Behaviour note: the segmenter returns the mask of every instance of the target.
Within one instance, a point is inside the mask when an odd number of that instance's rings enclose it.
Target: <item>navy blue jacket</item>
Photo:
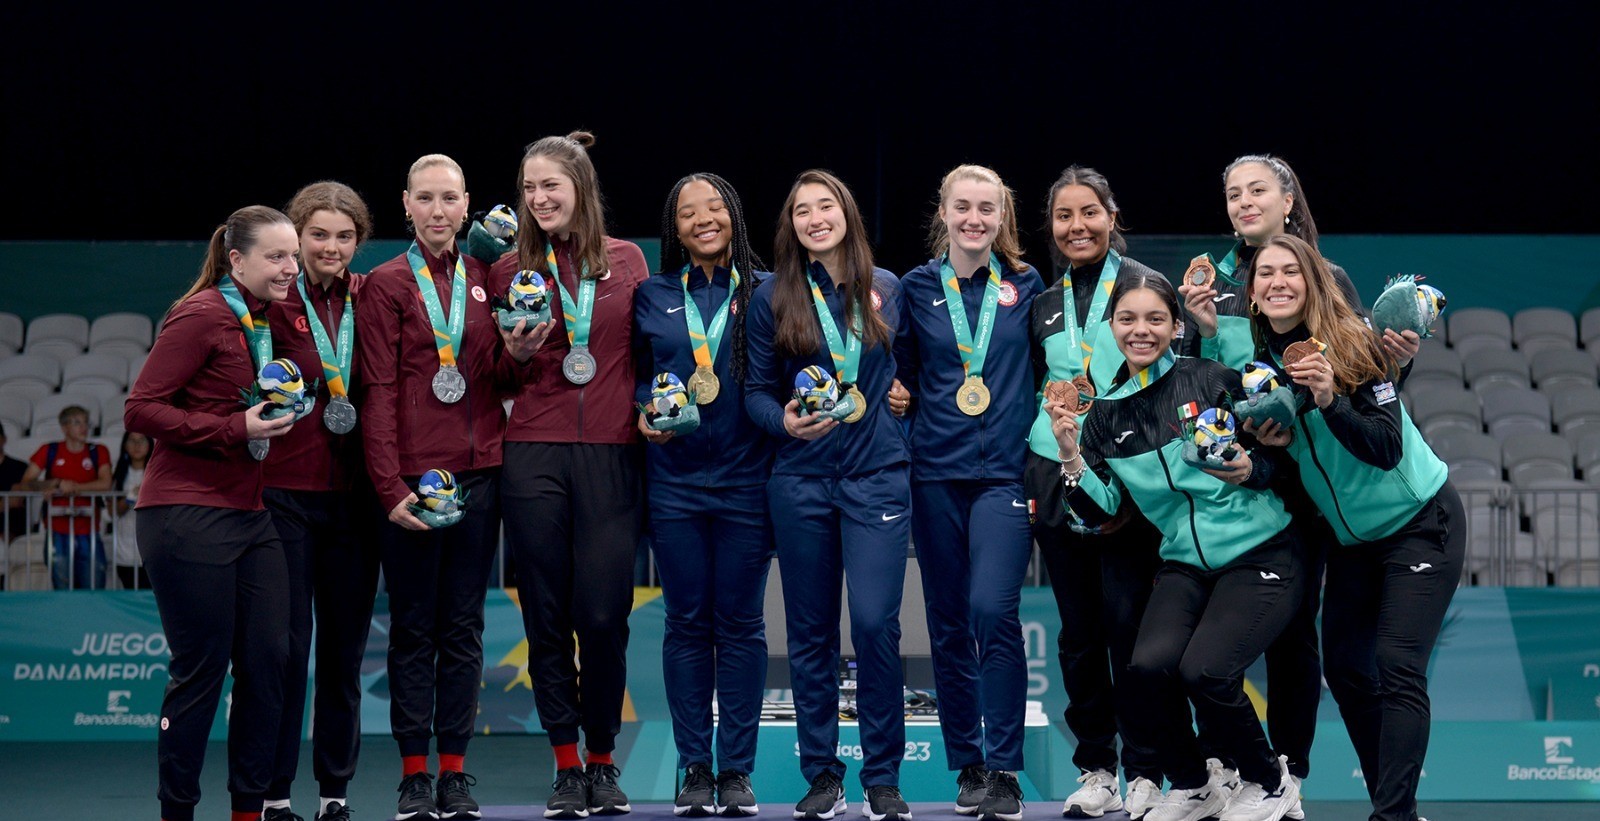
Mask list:
[[[970,417],[957,408],[956,394],[965,377],[942,281],[942,259],[932,259],[901,277],[901,302],[894,348],[898,377],[915,397],[910,414],[913,480],[920,481],[989,480],[1021,480],[1029,430],[1034,418],[1036,384],[1030,353],[1030,312],[1033,299],[1044,290],[1041,278],[1030,265],[1020,272],[1002,268],[1002,291],[982,378],[992,397],[987,412]],[[975,334],[990,272],[986,265],[971,277],[959,281],[970,332]]]
[[[816,332],[821,343],[812,355],[794,358],[785,356],[773,349],[776,325],[771,302],[776,276],[761,285],[754,294],[747,322],[749,368],[745,391],[745,406],[756,424],[779,441],[773,473],[840,478],[860,475],[908,461],[908,450],[903,428],[888,409],[887,395],[895,375],[894,353],[890,347],[863,347],[857,385],[867,401],[866,415],[856,423],[840,424],[825,436],[809,442],[791,437],[783,427],[784,408],[793,396],[794,376],[807,366],[818,365],[833,373],[835,368],[820,328]],[[899,281],[892,273],[876,267],[873,272],[874,305],[892,333],[898,325]],[[848,332],[842,296],[834,289],[830,275],[819,263],[811,263],[807,273],[818,284],[841,335]],[[809,322],[816,323],[815,311],[807,305]]]
[[[728,487],[762,484],[769,478],[773,447],[770,438],[751,422],[743,407],[743,388],[732,377],[733,329],[738,316],[731,313],[713,366],[722,386],[718,400],[699,407],[701,426],[687,436],[675,436],[663,445],[647,445],[649,481],[697,487]],[[673,372],[686,384],[697,367],[689,341],[680,272],[663,272],[646,279],[634,294],[634,359],[641,367],[634,400],[647,403],[654,373]],[[730,270],[717,266],[709,283],[701,270],[690,271],[689,291],[707,325],[729,294]],[[758,283],[771,276],[765,272],[754,272]]]

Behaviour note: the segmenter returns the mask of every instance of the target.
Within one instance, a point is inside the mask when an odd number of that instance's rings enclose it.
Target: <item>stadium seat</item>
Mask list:
[[[1483,349],[1462,357],[1463,371],[1468,384],[1475,390],[1481,391],[1485,389],[1505,385],[1527,388],[1531,383],[1527,360],[1519,354],[1508,349]]]
[[[1415,393],[1411,398],[1411,412],[1414,422],[1426,437],[1446,428],[1457,428],[1473,432],[1483,431],[1481,404],[1477,394],[1463,388],[1441,389]]]
[[[153,324],[150,318],[143,314],[124,312],[104,315],[95,319],[91,325],[88,340],[88,347],[92,350],[98,349],[103,343],[118,341],[135,343],[147,351],[153,341]]]
[[[112,455],[113,461],[120,455],[121,441],[125,433],[125,428],[120,416],[114,420],[108,419],[104,420],[100,434],[91,439],[105,445]]]
[[[1550,435],[1552,429],[1550,402],[1544,395],[1527,388],[1504,387],[1485,391],[1480,394],[1485,428],[1492,437],[1503,442],[1512,435],[1526,433]]]
[[[19,315],[7,312],[0,312],[0,351],[7,351],[13,353],[21,351],[24,339],[24,324]]]
[[[1436,454],[1450,466],[1452,479],[1462,470],[1463,478],[1476,477],[1475,481],[1497,483],[1502,481],[1502,445],[1485,434],[1454,428],[1447,428],[1427,437],[1430,445]]]
[[[1511,347],[1512,333],[1510,318],[1501,310],[1489,308],[1463,308],[1450,314],[1448,324],[1448,336],[1450,344],[1462,358],[1464,363],[1477,351],[1488,349],[1509,351]]]
[[[1588,433],[1600,430],[1600,387],[1591,386],[1573,388],[1551,394],[1552,419],[1561,435],[1575,446]]]
[[[127,361],[117,356],[105,353],[87,353],[65,363],[63,374],[62,391],[94,396],[99,400],[126,393],[127,384]]]
[[[1586,481],[1593,485],[1600,486],[1600,432],[1586,432],[1579,440],[1575,447],[1576,462]]]
[[[47,559],[47,536],[42,533],[23,534],[11,540],[5,552],[4,562],[6,566],[6,589],[15,591],[32,590],[49,590],[52,586]]]
[[[1584,346],[1591,349],[1600,348],[1600,307],[1594,307],[1585,311],[1580,319],[1579,338]]]
[[[0,394],[0,420],[7,424],[7,436],[24,436],[31,427],[33,408],[32,400],[20,394],[15,394],[8,391]],[[9,488],[0,488],[1,491]]]
[[[149,354],[142,354],[128,361],[128,379],[127,383],[131,389],[136,382],[139,374]]]
[[[1470,477],[1458,477],[1456,470],[1452,465],[1451,480],[1460,496],[1467,515],[1467,534],[1466,568],[1471,580],[1479,584],[1490,584],[1498,581],[1496,561],[1503,545],[1509,542],[1511,529],[1509,516],[1510,486],[1496,478],[1485,480],[1476,480]]]
[[[11,395],[24,397],[34,400],[53,394],[61,382],[61,364],[53,357],[24,354],[0,360],[0,390]]]
[[[1532,487],[1539,481],[1550,479],[1571,481],[1574,477],[1573,464],[1574,460],[1573,449],[1564,439],[1549,433],[1528,433],[1510,436],[1502,442],[1502,462],[1510,481],[1519,491]]]
[[[62,392],[34,402],[34,421],[32,431],[33,436],[47,435],[57,440],[61,438],[59,426],[59,414],[66,407],[75,405],[83,407],[89,415],[90,433],[99,427],[101,416],[101,402],[97,396]]]
[[[24,352],[52,356],[63,364],[87,349],[89,325],[87,318],[73,314],[50,314],[35,318],[27,327]]]
[[[102,429],[109,426],[122,424],[125,415],[126,393],[103,399],[101,404],[102,412]]]
[[[1534,385],[1548,395],[1570,387],[1596,387],[1600,374],[1600,366],[1584,352],[1573,349],[1540,351],[1530,359],[1530,371]]]
[[[1431,339],[1424,341],[1413,363],[1406,382],[1408,389],[1416,380],[1427,380],[1454,381],[1458,388],[1464,384],[1462,361],[1457,352],[1447,347],[1439,340]]]
[[[1517,312],[1513,318],[1513,340],[1518,350],[1531,360],[1538,351],[1553,349],[1576,349],[1578,336],[1576,321],[1571,313],[1563,309],[1550,307],[1524,309]]]

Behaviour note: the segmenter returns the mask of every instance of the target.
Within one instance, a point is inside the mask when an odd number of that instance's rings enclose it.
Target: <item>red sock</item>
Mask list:
[[[458,773],[463,772],[464,762],[464,755],[456,755],[439,753],[440,770],[441,774],[447,772],[454,772]]]
[[[258,811],[254,812],[248,812],[232,811],[230,817],[232,821],[260,821],[262,813]]]
[[[402,756],[403,776],[409,776],[414,774],[426,772],[427,768],[427,755],[420,755],[418,756]]]
[[[586,750],[586,756],[588,764],[595,764],[614,765],[612,752],[607,752],[601,753],[590,750]]]
[[[582,766],[582,762],[579,757],[576,743],[554,745],[553,749],[556,757],[556,764],[558,771]]]

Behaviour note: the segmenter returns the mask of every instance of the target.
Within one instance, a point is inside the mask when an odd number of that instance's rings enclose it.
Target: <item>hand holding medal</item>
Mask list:
[[[1332,366],[1324,354],[1328,346],[1313,338],[1288,345],[1282,356],[1285,369],[1294,382],[1308,388],[1318,408],[1327,408],[1334,398],[1335,380]]]
[[[1050,386],[1066,386],[1056,390],[1056,398],[1051,398],[1048,386],[1045,408],[1051,419],[1051,431],[1058,445],[1058,454],[1063,464],[1076,460],[1080,456],[1079,438],[1081,434],[1079,416],[1076,410],[1077,398],[1073,387],[1070,382],[1054,382]]]
[[[1178,290],[1185,300],[1185,306],[1201,335],[1205,337],[1214,336],[1218,325],[1215,299],[1218,295],[1214,287],[1217,271],[1208,254],[1202,254],[1192,260],[1184,275]]]

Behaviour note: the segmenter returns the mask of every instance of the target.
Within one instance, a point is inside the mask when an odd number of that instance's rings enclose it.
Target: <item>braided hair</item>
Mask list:
[[[680,194],[687,184],[698,181],[710,184],[722,199],[730,217],[732,236],[729,249],[732,266],[741,273],[740,281],[733,298],[731,366],[734,380],[741,383],[746,379],[747,357],[745,320],[755,285],[755,272],[766,267],[752,249],[749,239],[747,222],[741,201],[731,184],[716,174],[702,172],[690,174],[678,180],[670,192],[664,205],[661,227],[661,269],[663,273],[672,273],[691,263],[690,255],[679,239],[676,218]]]

